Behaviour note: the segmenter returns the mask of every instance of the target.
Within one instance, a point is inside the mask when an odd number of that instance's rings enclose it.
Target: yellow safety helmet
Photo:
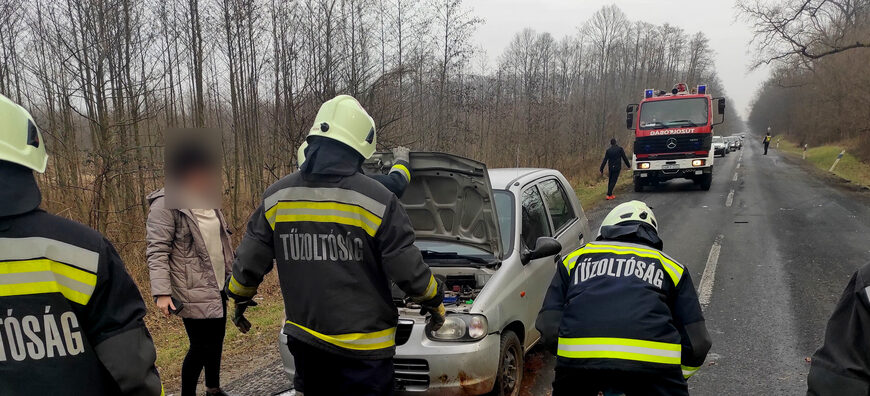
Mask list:
[[[356,99],[348,95],[340,95],[322,104],[317,114],[313,125],[307,137],[318,136],[335,140],[345,144],[358,152],[366,159],[370,158],[376,149],[376,130],[374,121]]]
[[[606,216],[601,225],[601,227],[617,225],[624,222],[637,221],[651,225],[657,232],[657,222],[652,210],[643,202],[635,200],[623,203],[617,206]],[[601,235],[600,228],[599,229],[599,235]]]
[[[45,148],[45,143],[40,132],[28,111],[5,96],[0,95],[0,160],[11,162],[31,169],[40,173],[45,171],[48,158]]]

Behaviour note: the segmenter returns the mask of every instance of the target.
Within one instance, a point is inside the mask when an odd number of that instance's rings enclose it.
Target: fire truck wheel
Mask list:
[[[700,186],[702,190],[707,191],[711,188],[712,181],[713,177],[712,178],[712,173],[705,173],[700,180]]]
[[[637,192],[642,192],[644,187],[644,186],[643,182],[639,179],[637,177],[634,181],[634,191]]]

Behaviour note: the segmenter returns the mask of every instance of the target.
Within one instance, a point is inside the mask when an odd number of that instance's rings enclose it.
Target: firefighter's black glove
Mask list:
[[[439,303],[438,307],[422,307],[421,311],[421,315],[430,314],[427,318],[427,328],[432,331],[436,331],[440,329],[443,325],[445,321],[446,314],[446,310],[443,304]]]
[[[235,301],[235,308],[233,316],[232,321],[239,331],[244,334],[248,332],[251,327],[251,323],[245,318],[244,314],[247,308],[259,305],[253,300],[249,300],[245,301]]]

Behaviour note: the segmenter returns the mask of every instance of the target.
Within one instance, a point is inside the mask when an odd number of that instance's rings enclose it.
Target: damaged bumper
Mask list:
[[[398,346],[395,358],[395,377],[396,389],[399,394],[456,395],[480,395],[491,391],[497,375],[500,343],[500,335],[491,333],[477,342],[445,342],[429,340],[424,333],[424,324],[418,323],[413,326],[406,342]]]

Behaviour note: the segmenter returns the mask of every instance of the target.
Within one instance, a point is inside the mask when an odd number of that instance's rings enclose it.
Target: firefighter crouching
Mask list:
[[[651,210],[643,202],[631,201],[615,207],[603,222],[596,242],[590,243],[568,255],[559,266],[547,294],[536,325],[549,349],[556,349],[557,361],[553,395],[598,395],[600,391],[614,391],[632,395],[689,395],[686,379],[696,372],[703,363],[711,344],[697,296],[688,269],[661,252],[662,242],[657,233],[658,225]]]
[[[155,366],[156,352],[151,337],[143,321],[146,311],[141,295],[113,246],[99,233],[83,225],[39,210],[41,195],[32,171],[45,172],[47,160],[44,141],[30,113],[0,94],[0,203],[0,286],[0,395],[162,395],[163,389]]]
[[[243,331],[250,327],[242,314],[275,260],[285,304],[286,321],[284,328],[297,371],[305,378],[305,395],[390,395],[393,388],[393,358],[398,314],[391,296],[390,285],[392,281],[431,314],[430,325],[438,328],[443,321],[442,287],[433,276],[414,243],[415,236],[410,221],[395,195],[378,182],[360,173],[362,162],[373,154],[376,146],[375,123],[354,98],[342,95],[322,104],[307,139],[306,159],[300,170],[279,180],[265,191],[262,202],[250,218],[245,235],[238,249],[227,291],[237,304],[234,321]]]

